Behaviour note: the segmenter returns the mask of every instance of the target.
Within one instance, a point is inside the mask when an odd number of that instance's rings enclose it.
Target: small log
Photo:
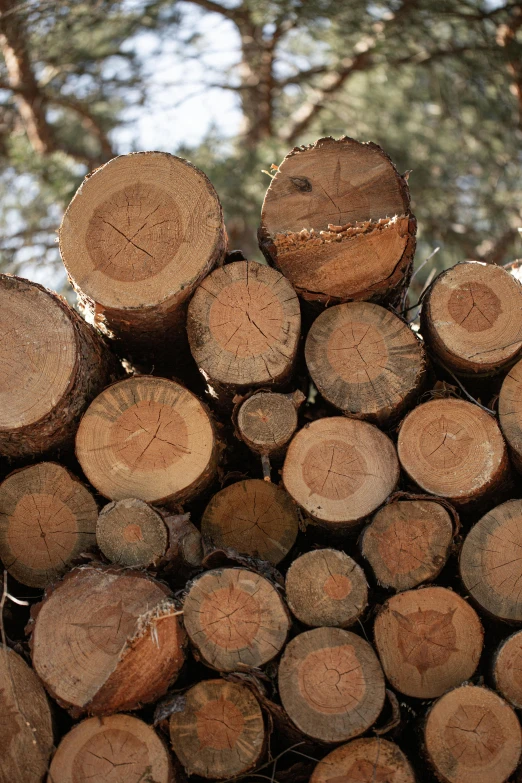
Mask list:
[[[231,548],[240,553],[260,558],[276,565],[286,556],[294,544],[298,533],[299,523],[297,509],[290,497],[284,489],[274,484],[257,479],[250,479],[230,485],[216,494],[206,508],[201,521],[202,537],[218,548]]]
[[[508,501],[491,510],[474,525],[465,538],[460,557],[460,574],[465,587],[475,601],[489,614],[508,622],[522,622],[522,602],[520,598],[520,583],[522,579],[522,561],[519,556],[522,545],[522,499]]]
[[[291,379],[300,335],[300,311],[298,299],[288,280],[275,270],[259,262],[234,262],[217,269],[200,284],[189,305],[187,320],[187,333],[193,357],[207,383],[210,395],[223,405],[229,405],[234,395],[243,393],[254,387],[281,387]]]
[[[205,680],[192,687],[179,700],[179,706],[171,716],[169,724],[172,747],[188,774],[219,780],[244,774],[258,763],[265,749],[266,738],[263,717],[259,703],[249,688],[241,684],[219,680]]]
[[[177,383],[161,378],[145,376],[136,376],[108,387],[91,404],[81,421],[76,440],[76,454],[85,475],[101,494],[113,501],[133,497],[155,504],[179,504],[193,497],[203,490],[214,478],[218,457],[216,437],[211,419],[206,409],[195,395]]]
[[[416,221],[409,210],[410,200],[406,179],[400,176],[389,158],[377,144],[361,143],[347,137],[339,139],[323,138],[306,148],[294,148],[280,165],[265,196],[258,235],[260,247],[267,260],[287,276],[300,296],[309,300],[323,302],[358,300],[397,300],[410,277],[415,247]]]
[[[16,471],[9,475],[0,486],[0,558],[11,575],[24,585],[43,588],[63,574],[74,559],[95,546],[95,535],[98,510],[94,498],[84,485],[66,469],[56,463],[45,462]]]
[[[447,561],[453,544],[454,524],[449,512],[442,504],[430,498],[422,499],[396,500],[381,508],[375,515],[370,525],[365,528],[361,537],[361,550],[364,557],[368,562],[379,585],[397,592],[410,589],[422,583],[436,578]]]
[[[226,236],[221,205],[213,186],[201,171],[185,160],[163,152],[141,152],[117,157],[86,178],[66,211],[60,229],[60,253],[87,317],[102,331],[115,339],[119,351],[150,359],[154,352],[175,362],[180,344],[185,340],[183,333],[187,301],[198,284],[224,256],[226,251]]]
[[[122,713],[102,718],[89,718],[74,726],[62,739],[53,758],[49,771],[48,783],[95,783],[105,781],[113,783],[121,783],[154,781],[154,783],[174,783],[175,779],[172,764],[168,750],[153,728],[137,718]]]
[[[298,391],[288,394],[261,391],[254,394],[241,403],[234,418],[239,436],[251,450],[259,454],[273,457],[277,457],[283,454],[288,443],[294,434],[298,424],[297,410],[305,399],[304,393]]]
[[[288,613],[278,592],[267,579],[249,570],[237,568],[225,568],[208,571],[194,581],[187,594],[183,605],[184,625],[190,639],[203,661],[209,666],[219,671],[232,671],[261,666],[274,658],[284,646],[290,627]]]
[[[372,738],[357,739],[337,748],[322,759],[316,766],[310,779],[309,783],[352,783],[415,783],[416,780],[411,766],[407,758],[397,745],[384,739],[372,737]]]
[[[35,283],[12,276],[0,275],[0,332],[2,336],[0,348],[0,454],[13,459],[34,459],[72,446],[79,418],[92,400],[117,374],[117,365],[105,343],[92,327],[85,323],[62,298]]]
[[[133,497],[108,504],[101,510],[96,527],[96,541],[101,551],[109,561],[126,567],[146,567],[156,564],[165,554],[168,542],[167,530],[160,513],[143,501]]]
[[[388,425],[410,408],[418,397],[426,379],[426,361],[422,344],[410,328],[397,316],[380,306],[366,302],[355,302],[328,308],[315,320],[308,334],[305,351],[308,370],[318,390],[326,401],[344,413],[382,425]]]
[[[442,696],[432,707],[427,717],[424,730],[424,738],[426,754],[439,780],[445,783],[505,783],[519,764],[522,749],[520,724],[514,710],[494,692],[483,687],[464,685]]]
[[[313,550],[302,555],[293,561],[287,573],[285,583],[287,603],[294,616],[305,625],[314,627],[333,626],[344,628],[351,626],[357,621],[366,608],[368,597],[368,590],[364,572],[354,560],[343,552],[333,549],[328,548]]]
[[[36,671],[49,693],[75,717],[85,713],[99,715],[135,709],[160,697],[175,680],[184,661],[185,635],[178,622],[176,607],[167,588],[139,572],[88,566],[74,569],[52,590],[47,592],[42,603],[37,607],[32,632],[32,659]]]
[[[522,361],[520,361],[510,369],[503,382],[498,401],[498,410],[500,426],[508,445],[513,464],[518,472],[522,472],[522,396],[521,392],[522,376]]]
[[[493,678],[495,687],[505,699],[518,709],[522,709],[522,631],[518,631],[503,641],[496,653],[493,660]]]
[[[459,399],[435,399],[418,406],[406,416],[401,425],[398,440],[398,454],[402,467],[415,484],[428,493],[451,500],[456,506],[463,506],[471,502],[485,499],[487,495],[493,495],[509,478],[509,468],[507,450],[496,420],[476,405]]]
[[[279,691],[282,703],[289,717],[301,732],[307,736],[326,743],[337,743],[346,741],[363,733],[373,725],[382,710],[385,697],[385,683],[381,667],[371,645],[355,634],[338,628],[318,628],[298,635],[287,646],[279,664]]]
[[[442,587],[429,587],[400,593],[387,600],[375,620],[374,633],[375,642],[386,677],[394,688],[405,695],[424,699],[437,697],[471,677],[475,671],[481,655],[483,642],[483,630],[476,612],[464,599],[452,591]]]
[[[306,426],[295,435],[289,446],[283,468],[283,482],[287,491],[309,516],[321,525],[334,529],[354,526],[378,508],[394,490],[399,478],[399,466],[395,448],[390,439],[373,425],[365,422],[341,417],[319,419]]]
[[[0,643],[0,782],[5,783],[41,783],[48,767],[48,763],[53,747],[53,736],[51,712],[44,689],[33,671],[18,654]]]
[[[457,373],[472,375],[488,375],[497,373],[514,362],[522,347],[522,286],[512,275],[500,266],[472,261],[458,264],[440,274],[433,283],[424,299],[421,316],[422,334],[429,348],[445,365]]]

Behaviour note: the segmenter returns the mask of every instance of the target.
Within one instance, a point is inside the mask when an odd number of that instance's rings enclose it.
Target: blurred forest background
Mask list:
[[[322,135],[346,135],[380,143],[402,172],[411,170],[412,207],[419,220],[418,264],[437,247],[441,249],[418,278],[424,280],[430,266],[445,267],[467,257],[504,264],[522,255],[522,4],[505,0],[237,0],[0,0],[0,205],[0,270],[20,274],[61,290],[66,285],[55,238],[62,212],[85,174],[116,155],[138,149],[159,149],[187,157],[207,173],[222,199],[232,248],[242,248],[249,258],[261,258],[255,238],[262,200],[270,179],[265,172],[295,145],[310,143]]]

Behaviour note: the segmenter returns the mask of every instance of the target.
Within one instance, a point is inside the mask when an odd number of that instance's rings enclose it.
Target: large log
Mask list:
[[[506,699],[517,709],[522,709],[522,631],[517,631],[502,642],[499,648],[494,655],[492,671],[495,687],[501,694]]]
[[[507,374],[503,381],[498,401],[499,422],[504,436],[508,445],[513,464],[518,471],[522,473],[522,396],[521,392],[522,374],[522,361],[519,361]]]
[[[398,746],[391,742],[378,737],[354,740],[336,749],[323,758],[316,766],[308,783],[416,783],[414,773],[408,760]]]

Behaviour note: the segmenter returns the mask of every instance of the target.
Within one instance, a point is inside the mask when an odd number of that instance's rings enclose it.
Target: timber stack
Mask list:
[[[518,783],[522,780],[522,492],[522,287],[507,269],[465,260],[431,280],[416,305],[410,288],[417,232],[407,182],[380,147],[344,137],[293,149],[275,172],[263,205],[258,239],[267,264],[229,250],[219,197],[206,176],[193,165],[167,153],[145,152],[117,157],[86,178],[63,216],[59,248],[82,313],[42,286],[9,275],[0,276],[0,555],[2,566],[0,670],[0,783],[178,783],[212,781],[301,783]]]

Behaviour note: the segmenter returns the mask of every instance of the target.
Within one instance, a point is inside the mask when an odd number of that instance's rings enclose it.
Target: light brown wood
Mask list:
[[[379,585],[397,591],[408,590],[426,581],[431,581],[437,577],[448,559],[452,547],[454,530],[452,518],[444,506],[430,499],[398,500],[386,505],[376,513],[371,523],[364,529],[361,539],[361,551],[370,566]]]
[[[258,574],[244,569],[226,568],[208,571],[194,581],[187,594],[183,607],[185,628],[199,655],[207,665],[220,671],[235,671],[250,667],[259,667],[274,658],[284,646],[290,627],[289,616],[280,595],[268,580]]]
[[[33,587],[45,587],[65,572],[73,560],[94,547],[96,542],[95,535],[98,512],[96,502],[87,488],[66,469],[56,463],[45,462],[16,471],[8,476],[0,486],[0,559],[11,575],[23,584]]]
[[[338,550],[328,548],[311,550],[293,561],[288,569],[285,582],[286,596],[289,607],[296,618],[306,625],[315,627],[330,626],[345,628],[354,624],[366,609],[368,597],[368,589],[364,572],[351,557]]]
[[[393,298],[409,276],[414,252],[416,223],[409,210],[409,194],[406,180],[399,175],[388,157],[378,145],[371,143],[364,144],[345,137],[338,140],[323,138],[308,147],[296,148],[289,153],[279,167],[265,196],[258,235],[261,249],[268,260],[287,276],[303,298],[321,302]]]
[[[47,769],[49,758],[53,749],[53,735],[51,713],[44,689],[34,672],[16,652],[0,643],[0,782],[5,783],[41,783]]]
[[[310,779],[310,783],[415,783],[415,777],[408,759],[396,744],[378,737],[354,740],[336,749],[323,758],[315,768]]]
[[[426,378],[426,363],[423,346],[410,328],[398,317],[384,308],[370,302],[354,302],[327,308],[314,322],[307,336],[305,352],[308,371],[319,392],[328,402],[344,413],[384,425],[388,424],[406,411],[417,399]]]
[[[67,304],[62,298],[35,283],[9,275],[0,275],[0,429],[0,454],[13,459],[33,458],[72,446],[79,418],[91,401],[110,381],[118,367],[103,340]]]
[[[482,651],[483,631],[479,618],[471,606],[457,594],[443,587],[430,587],[422,589],[404,592],[391,597],[384,605],[375,620],[374,633],[375,642],[386,677],[393,687],[401,693],[418,698],[434,698],[471,677],[475,671]]]
[[[370,644],[354,633],[337,628],[317,628],[298,635],[287,646],[280,661],[278,678],[279,692],[283,706],[292,721],[302,733],[314,739],[329,743],[342,742],[362,734],[373,725],[382,710],[385,694],[384,678],[380,664]]]
[[[174,783],[175,777],[168,750],[153,728],[137,718],[129,715],[117,714],[102,718],[89,718],[74,726],[62,739],[52,760],[47,783],[119,783],[145,783],[149,781],[156,783]]]
[[[522,709],[522,631],[518,631],[503,641],[496,653],[493,660],[493,676],[495,687],[505,699],[518,709]]]
[[[366,422],[340,417],[319,419],[306,426],[296,434],[289,445],[283,468],[283,483],[288,492],[310,517],[322,525],[333,528],[353,526],[377,509],[395,489],[399,478],[399,465],[394,445],[388,437],[373,425]]]
[[[498,265],[470,261],[459,264],[443,272],[436,278],[423,302],[421,319],[423,336],[430,348],[445,365],[457,373],[482,375],[496,373],[513,362],[522,348],[522,285],[507,271]]]
[[[503,382],[498,401],[498,411],[501,430],[508,445],[513,464],[518,471],[522,473],[522,361],[519,361],[507,374]]]
[[[431,494],[450,499],[453,503],[460,505],[479,500],[499,488],[507,478],[509,469],[506,447],[496,420],[491,415],[472,403],[458,399],[440,398],[420,405],[407,415],[401,425],[398,440],[398,454],[402,467],[413,481],[422,489]]]
[[[175,680],[183,663],[185,635],[179,624],[176,607],[167,588],[139,572],[106,567],[85,566],[71,571],[52,591],[48,592],[38,607],[32,633],[32,656],[34,668],[50,694],[75,717],[84,713],[99,715],[134,709],[159,698]]]
[[[294,434],[298,424],[297,408],[305,401],[305,396],[299,391],[289,394],[261,391],[255,393],[243,402],[237,411],[236,424],[239,435],[251,450],[260,454],[278,456],[283,453],[288,443]]]
[[[167,529],[160,514],[144,501],[133,498],[108,503],[101,511],[96,526],[96,542],[102,552],[111,562],[128,567],[146,567],[156,564],[165,554],[168,542]]]
[[[505,783],[518,765],[522,749],[520,724],[514,710],[495,693],[485,688],[471,685],[465,685],[446,694],[435,703],[428,715],[425,727],[425,744],[427,755],[439,779],[445,783]]]
[[[258,701],[246,686],[221,680],[205,680],[190,688],[183,698],[180,709],[174,712],[170,719],[170,736],[173,749],[189,775],[196,774],[209,779],[223,779],[243,774],[256,765],[264,751],[265,743],[265,731],[262,712]]]
[[[92,403],[81,420],[76,439],[76,454],[86,476],[101,494],[113,501],[133,497],[152,503],[175,504],[194,497],[213,480],[217,466],[218,450],[212,421],[206,409],[195,395],[179,384],[162,378],[143,376],[136,376],[106,388]]]
[[[249,479],[230,485],[216,494],[206,508],[201,521],[201,531],[204,538],[218,548],[231,548],[242,554],[250,555],[277,564],[287,555],[295,542],[299,527],[297,509],[291,498],[283,488],[268,482],[256,479]]]

